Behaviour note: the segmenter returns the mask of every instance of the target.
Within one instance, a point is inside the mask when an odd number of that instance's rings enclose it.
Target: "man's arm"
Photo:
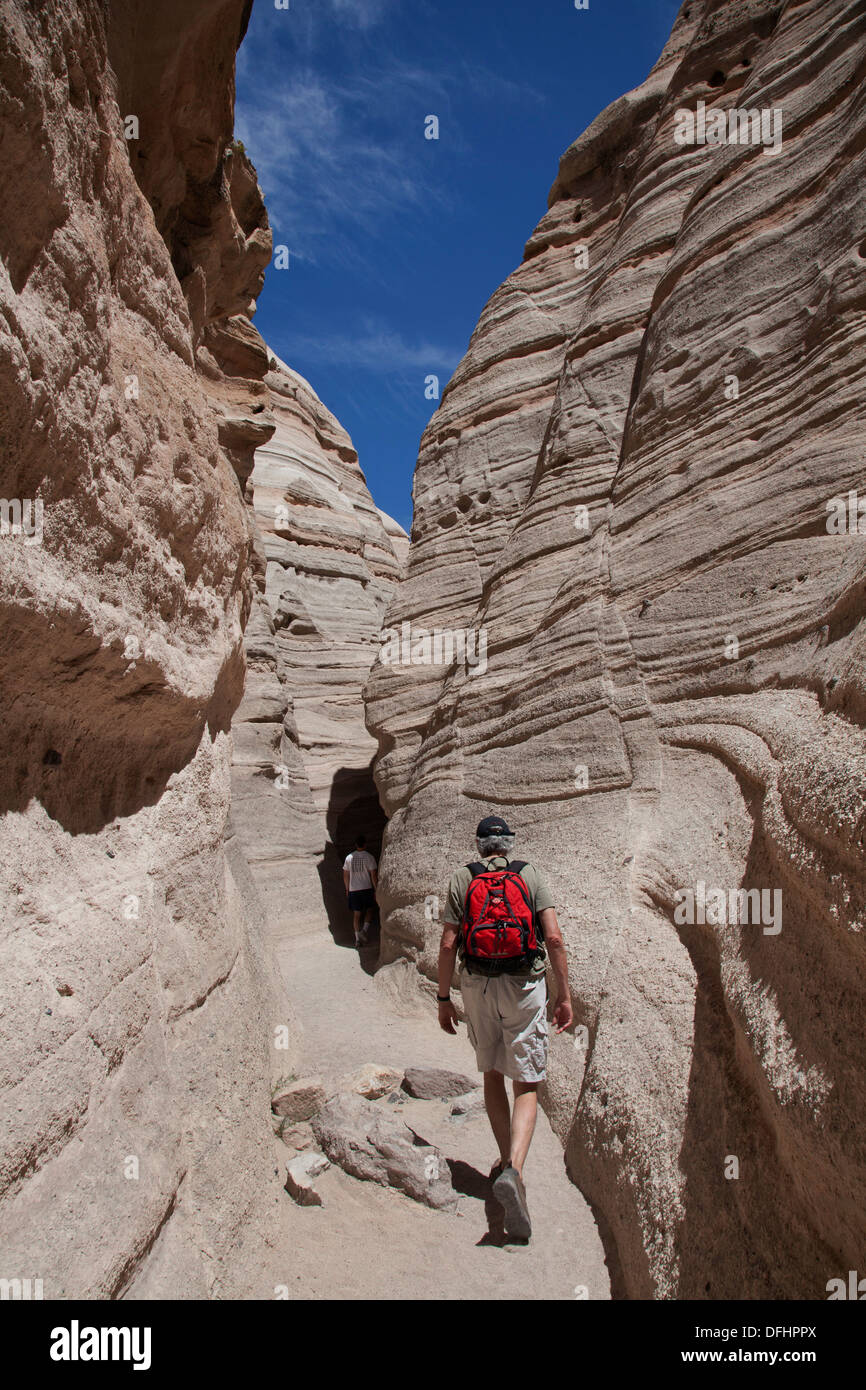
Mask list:
[[[444,923],[440,946],[438,964],[438,1013],[439,1025],[446,1033],[453,1034],[457,1031],[458,1020],[455,1007],[449,996],[456,962],[459,927],[450,923]]]
[[[347,895],[349,891],[350,879],[349,870],[344,867],[343,870],[343,877],[345,889]]]
[[[553,1017],[553,1022],[558,1034],[573,1023],[573,1013],[569,988],[567,958],[564,944],[554,907],[541,909],[537,916],[543,933],[544,944],[548,952],[555,979],[557,1001]]]
[[[378,883],[378,872],[376,867],[370,867],[369,870],[371,880],[374,893],[377,891]]]

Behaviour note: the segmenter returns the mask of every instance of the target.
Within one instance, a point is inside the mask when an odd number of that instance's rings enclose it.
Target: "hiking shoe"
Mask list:
[[[493,1194],[504,1210],[506,1234],[522,1239],[529,1239],[531,1235],[531,1223],[528,1210],[524,1185],[516,1169],[510,1164],[500,1174],[493,1183]]]

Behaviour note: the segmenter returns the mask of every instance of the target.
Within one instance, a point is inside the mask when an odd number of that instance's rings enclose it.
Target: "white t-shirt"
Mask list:
[[[372,887],[372,881],[369,870],[376,870],[377,862],[374,856],[365,850],[356,850],[347,856],[344,862],[344,869],[349,871],[349,892],[363,891]]]

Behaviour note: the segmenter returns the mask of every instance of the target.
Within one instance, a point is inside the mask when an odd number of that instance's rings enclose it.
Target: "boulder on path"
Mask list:
[[[339,1090],[350,1091],[372,1100],[377,1099],[393,1091],[400,1085],[403,1075],[401,1070],[372,1063],[367,1063],[341,1080]]]
[[[449,1167],[437,1149],[417,1137],[410,1128],[391,1111],[355,1094],[340,1094],[330,1099],[312,1122],[316,1139],[329,1158],[352,1176],[396,1188],[416,1200],[437,1209],[455,1209],[459,1197],[452,1187]]]
[[[442,1069],[423,1067],[413,1067],[406,1070],[401,1087],[411,1096],[418,1099],[442,1099],[462,1095],[477,1088],[479,1082],[463,1074]]]
[[[286,1187],[290,1194],[300,1206],[323,1205],[322,1197],[315,1187],[314,1178],[326,1170],[330,1165],[329,1160],[319,1153],[304,1153],[296,1155],[287,1162],[286,1167],[287,1180]]]
[[[272,1099],[272,1111],[276,1114],[297,1121],[309,1120],[325,1102],[326,1092],[320,1076],[311,1076],[298,1079],[281,1088]]]

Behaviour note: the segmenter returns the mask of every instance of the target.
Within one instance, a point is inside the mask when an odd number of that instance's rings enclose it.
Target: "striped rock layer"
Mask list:
[[[367,688],[368,722],[380,739],[376,778],[389,821],[382,867],[385,960],[406,955],[431,977],[439,935],[437,912],[451,868],[472,856],[475,823],[493,809],[518,831],[517,851],[548,872],[566,939],[578,1028],[554,1039],[544,1101],[564,1144],[570,1172],[595,1207],[618,1294],[635,1297],[826,1297],[827,1281],[861,1262],[864,1242],[864,824],[866,820],[866,691],[863,674],[866,543],[856,530],[833,531],[834,500],[866,488],[862,403],[866,362],[866,208],[864,204],[866,14],[859,0],[689,0],[648,80],[604,111],[562,157],[548,205],[519,266],[491,298],[420,446],[408,572],[389,609],[387,624],[419,635],[405,658],[375,665]],[[708,109],[782,112],[782,144],[680,144],[675,135],[702,101]],[[682,922],[684,894],[743,888],[781,902],[781,927],[717,911]],[[474,632],[474,660],[432,664],[423,637],[439,628]]]
[[[234,722],[233,822],[261,893],[275,938],[315,928],[321,923],[323,895],[332,927],[348,927],[341,865],[357,834],[363,831],[377,854],[384,820],[370,770],[377,743],[365,728],[362,689],[377,651],[383,613],[400,573],[399,550],[408,544],[401,527],[374,507],[350,437],[304,379],[272,354],[265,382],[276,430],[257,450],[249,488],[261,562],[259,591],[245,635],[247,678],[244,698]]]

